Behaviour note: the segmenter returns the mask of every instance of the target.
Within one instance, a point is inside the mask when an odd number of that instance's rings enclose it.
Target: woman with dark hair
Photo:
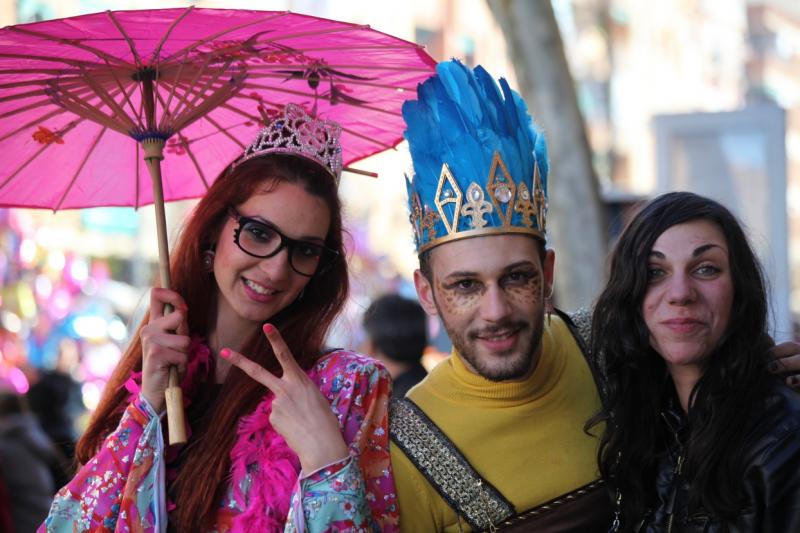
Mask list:
[[[606,425],[599,453],[601,473],[616,491],[617,512],[615,528],[627,531],[746,531],[779,532],[800,531],[800,397],[768,372],[766,360],[772,341],[768,333],[767,291],[761,269],[738,221],[723,205],[695,194],[680,192],[663,195],[647,204],[626,227],[612,253],[609,280],[596,305],[592,333],[592,352],[601,354],[607,381],[601,418]]]
[[[170,260],[173,290],[152,288],[149,311],[107,386],[103,398],[77,448],[78,458],[84,465],[75,478],[59,492],[44,527],[48,531],[284,531],[396,530],[397,517],[394,485],[388,457],[387,405],[390,388],[388,373],[374,361],[346,350],[325,351],[325,336],[346,299],[348,284],[337,183],[342,168],[337,125],[307,116],[299,107],[288,105],[282,116],[266,127],[247,151],[218,177],[188,219]],[[170,365],[179,366],[190,437],[186,446],[164,449],[161,416]]]

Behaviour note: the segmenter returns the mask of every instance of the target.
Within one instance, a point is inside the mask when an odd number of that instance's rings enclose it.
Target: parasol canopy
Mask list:
[[[286,103],[296,103],[312,114],[341,123],[344,165],[392,147],[402,140],[403,123],[400,110],[403,100],[415,97],[417,84],[433,73],[434,62],[419,45],[358,25],[287,12],[188,8],[108,12],[6,27],[0,30],[0,149],[6,158],[0,174],[0,206],[63,209],[99,206],[140,206],[155,202],[140,140],[152,138],[164,140],[162,168],[165,201],[200,197],[223,167],[243,151],[266,120],[279,114]]]
[[[432,74],[435,62],[417,45],[362,26],[286,12],[202,9],[192,8],[107,12],[0,28],[0,149],[5,161],[0,173],[0,206],[60,209],[155,204],[161,285],[168,288],[170,281],[164,202],[201,196],[224,167],[243,152],[264,124],[279,116],[289,102],[302,107],[307,114],[339,123],[345,165],[392,147],[403,139],[402,102],[415,97],[417,84]],[[176,370],[172,367],[166,392],[170,440],[174,443],[186,442],[181,395]]]

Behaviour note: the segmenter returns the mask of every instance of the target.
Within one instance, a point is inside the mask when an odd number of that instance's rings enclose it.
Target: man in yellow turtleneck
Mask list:
[[[557,314],[545,318],[546,299],[552,295],[554,252],[545,248],[545,219],[547,164],[543,138],[533,127],[523,101],[501,80],[499,89],[487,72],[478,66],[474,71],[455,61],[440,63],[435,76],[419,86],[418,100],[407,102],[403,110],[415,174],[408,184],[411,217],[421,264],[414,277],[420,302],[428,313],[440,316],[453,344],[453,354],[391,409],[392,459],[401,512],[400,525],[403,532],[454,532],[512,527],[519,531],[606,531],[611,523],[611,503],[599,478],[596,456],[599,439],[583,431],[585,422],[601,409],[597,386],[568,317]]]

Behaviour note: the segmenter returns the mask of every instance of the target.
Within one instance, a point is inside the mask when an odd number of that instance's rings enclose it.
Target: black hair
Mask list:
[[[629,529],[655,502],[655,484],[658,461],[675,442],[675,435],[668,430],[661,417],[666,403],[675,399],[673,385],[663,360],[650,345],[650,336],[642,314],[642,305],[648,285],[648,257],[658,237],[672,226],[704,219],[718,226],[726,239],[734,294],[729,322],[720,342],[708,357],[708,365],[691,394],[685,450],[684,473],[690,484],[690,507],[701,508],[723,519],[736,513],[741,505],[745,437],[757,420],[773,378],[768,374],[766,356],[772,342],[768,332],[767,290],[761,268],[740,224],[727,208],[712,200],[686,191],[661,195],[644,206],[625,228],[611,255],[609,280],[595,306],[592,333],[592,352],[599,354],[606,380],[603,411],[587,425],[604,421],[606,426],[599,451],[599,462],[602,475],[621,491],[624,526]]]
[[[426,314],[420,305],[415,301],[393,294],[389,294],[376,299],[367,310],[364,316],[363,324],[369,338],[380,352],[388,358],[399,362],[410,363],[419,362],[427,343],[427,321]]]

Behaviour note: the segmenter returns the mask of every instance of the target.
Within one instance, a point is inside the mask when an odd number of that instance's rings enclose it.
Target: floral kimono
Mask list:
[[[273,395],[268,393],[253,412],[240,420],[237,439],[231,451],[230,481],[215,518],[214,533],[261,531],[295,533],[337,531],[398,531],[398,513],[394,483],[389,461],[387,419],[390,380],[387,372],[372,360],[349,351],[339,350],[325,355],[308,373],[331,404],[350,450],[349,458],[309,473],[300,472],[299,459],[269,423]],[[138,392],[137,382],[133,378],[126,385],[134,394],[116,430],[107,437],[100,450],[56,496],[47,519],[38,531],[57,532],[162,532],[167,530],[167,511],[172,506],[166,495],[168,468],[160,418]],[[191,389],[191,375],[210,369],[208,347],[194,339],[186,378],[182,386]]]

